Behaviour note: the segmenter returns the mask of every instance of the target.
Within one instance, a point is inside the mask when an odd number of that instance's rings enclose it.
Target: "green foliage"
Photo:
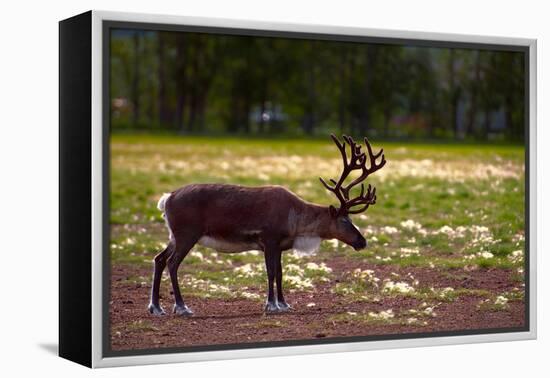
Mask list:
[[[416,138],[474,140],[497,139],[523,141],[524,103],[524,62],[522,53],[515,52],[436,48],[375,44],[193,33],[153,32],[118,30],[111,35],[110,87],[111,102],[111,127],[118,131],[137,130],[189,134],[291,135],[322,135],[336,127],[342,133],[412,139]]]
[[[523,149],[517,147],[480,145],[441,145],[384,143],[388,165],[368,180],[377,187],[378,201],[365,214],[354,216],[354,222],[362,231],[370,244],[367,249],[357,252],[341,243],[324,242],[315,261],[327,261],[336,256],[361,260],[368,264],[445,269],[476,267],[512,269],[522,266],[520,258],[513,260],[510,253],[523,249],[524,203]],[[163,192],[169,192],[189,183],[204,182],[223,182],[250,185],[280,184],[290,189],[306,200],[326,205],[335,204],[335,199],[319,184],[318,177],[336,177],[340,168],[340,159],[329,141],[276,139],[249,139],[116,135],[111,138],[111,255],[113,262],[151,266],[154,255],[163,249],[167,240],[167,231],[156,204]],[[248,254],[215,254],[209,249],[197,246],[187,258],[180,271],[183,276],[227,287],[250,287],[253,293],[263,288],[265,281],[262,255]],[[291,273],[302,281],[289,285],[301,291],[300,285],[308,280],[315,284],[331,279],[331,275],[321,270],[307,270],[305,260],[298,264],[303,271]],[[199,281],[193,292],[221,296],[234,295],[229,292],[212,290]],[[351,285],[358,298],[366,294],[361,282],[341,283],[337,291]],[[248,264],[254,273],[239,275],[238,268]],[[285,255],[285,265],[296,263],[291,255]],[[149,281],[138,277],[135,282]]]

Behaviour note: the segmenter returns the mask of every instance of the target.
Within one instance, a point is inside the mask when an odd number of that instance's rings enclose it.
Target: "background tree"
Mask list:
[[[525,103],[524,98],[524,55],[519,52],[469,49],[453,49],[385,44],[225,35],[198,33],[154,32],[118,30],[113,33],[111,45],[111,89],[112,110],[111,125],[113,130],[128,128],[181,133],[230,133],[253,134],[324,135],[331,131],[361,135],[381,135],[387,138],[412,138],[522,141],[524,132]]]

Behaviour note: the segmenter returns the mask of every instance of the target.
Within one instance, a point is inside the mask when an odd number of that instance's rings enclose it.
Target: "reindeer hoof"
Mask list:
[[[291,310],[293,308],[290,305],[283,301],[284,302],[278,302],[277,305],[279,309],[280,312],[287,312]]]
[[[166,315],[166,313],[162,307],[157,305],[157,306],[154,305],[149,303],[148,310],[151,314],[159,316]]]
[[[193,315],[193,311],[186,305],[185,304],[181,306],[175,305],[174,306],[173,313],[180,316],[191,316]]]
[[[266,314],[271,314],[280,312],[280,310],[276,302],[266,302],[265,309]]]

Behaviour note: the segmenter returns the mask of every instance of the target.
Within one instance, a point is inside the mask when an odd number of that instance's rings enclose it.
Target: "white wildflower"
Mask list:
[[[309,262],[306,264],[306,268],[307,270],[316,271],[320,271],[325,273],[329,273],[332,272],[332,269],[325,264],[324,262],[320,264],[317,264],[313,262]]]
[[[200,261],[204,261],[204,257],[202,253],[198,251],[192,251],[189,255],[192,257],[194,257],[200,260]]]
[[[376,231],[374,227],[370,225],[368,226],[363,230],[365,234],[372,234],[376,233]]]
[[[389,235],[395,234],[399,232],[400,231],[396,228],[391,226],[385,226],[381,228],[381,232],[382,232]]]
[[[511,262],[515,263],[519,263],[523,261],[523,250],[515,250],[517,251],[513,251],[508,257]]]
[[[259,275],[263,273],[263,264],[260,263],[256,264],[247,263],[247,264],[234,268],[234,272],[238,274],[239,277],[254,277]]]
[[[434,309],[434,307],[427,307],[422,311],[424,315],[426,315],[434,317],[436,316],[435,312],[433,311]]]
[[[438,234],[445,234],[449,236],[454,235],[454,230],[450,227],[446,225],[442,227],[433,233]]]
[[[259,299],[260,297],[260,295],[255,293],[243,292],[240,295],[245,298],[250,299]]]
[[[506,306],[508,302],[508,298],[505,297],[501,295],[496,297],[494,304],[500,306]]]
[[[519,233],[515,235],[514,235],[512,239],[513,242],[517,242],[517,243],[525,241],[525,236],[523,234]]]
[[[286,264],[284,268],[285,273],[295,273],[301,276],[302,276],[304,272],[302,268],[299,265],[290,263],[288,264]]]
[[[491,252],[485,251],[481,251],[483,252],[479,252],[479,256],[483,258],[488,259],[493,258],[494,256]]]
[[[400,223],[401,227],[407,230],[412,231],[422,229],[422,225],[418,222],[415,221],[411,219],[407,219],[409,220],[403,221]]]
[[[379,278],[375,276],[374,271],[369,269],[363,271],[359,268],[358,268],[353,271],[352,276],[357,279],[365,280],[365,281],[373,286],[378,287],[378,283],[380,280]]]
[[[414,287],[410,286],[408,283],[404,282],[397,282],[389,281],[389,280],[384,282],[383,291],[388,292],[407,293],[411,293],[415,291]]]
[[[419,255],[420,252],[418,247],[409,248],[403,247],[399,249],[401,253],[400,256],[402,258],[409,257],[413,255]]]
[[[339,241],[336,239],[330,239],[326,241],[331,247],[335,249],[338,248],[339,244]]]
[[[388,320],[394,317],[394,314],[392,309],[388,309],[388,310],[378,312],[380,313],[370,312],[368,314],[368,316],[375,319],[386,320]]]
[[[449,297],[454,292],[454,288],[450,287],[446,287],[440,290],[439,297],[443,299]]]
[[[298,275],[286,275],[284,279],[287,283],[297,289],[306,289],[313,288],[313,284],[310,278],[303,278]]]

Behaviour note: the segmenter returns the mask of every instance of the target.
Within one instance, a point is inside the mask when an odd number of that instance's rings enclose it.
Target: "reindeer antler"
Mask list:
[[[343,135],[344,143],[341,143],[335,135],[331,133],[331,137],[341,153],[343,162],[343,170],[338,181],[331,179],[332,186],[326,183],[323,178],[319,179],[326,189],[334,193],[340,202],[340,207],[338,211],[341,214],[356,214],[365,211],[369,205],[375,204],[376,200],[376,190],[369,183],[366,194],[363,182],[369,175],[382,168],[386,162],[382,148],[378,153],[374,154],[371,146],[366,136],[364,140],[368,155],[369,166],[367,169],[367,155],[361,151],[361,145],[356,143],[350,136]],[[343,186],[344,182],[352,171],[361,169],[361,175],[352,181],[347,185]],[[352,199],[349,198],[349,194],[352,188],[361,182],[361,190],[359,196]],[[346,144],[349,145],[351,156],[348,162],[346,150]],[[352,210],[353,206],[365,205],[358,209]],[[376,160],[381,157],[379,164]]]

